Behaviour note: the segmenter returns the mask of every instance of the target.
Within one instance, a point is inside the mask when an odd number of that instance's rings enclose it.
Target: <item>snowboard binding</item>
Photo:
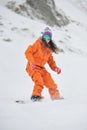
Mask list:
[[[43,98],[41,96],[37,96],[33,95],[32,94],[31,99],[33,102],[37,101],[41,101]]]

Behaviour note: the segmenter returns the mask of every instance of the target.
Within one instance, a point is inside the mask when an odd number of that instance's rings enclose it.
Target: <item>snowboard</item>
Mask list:
[[[48,101],[48,100],[44,99],[44,98],[36,101],[33,101],[29,99],[30,100],[23,100],[21,99],[15,100],[15,103],[22,104],[24,104],[36,102],[43,102],[44,100],[44,102]],[[59,98],[61,99],[56,100],[49,100],[50,103],[50,101],[59,101],[64,99],[64,97]]]

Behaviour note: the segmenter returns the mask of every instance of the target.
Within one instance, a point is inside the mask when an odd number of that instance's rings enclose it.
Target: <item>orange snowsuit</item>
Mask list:
[[[46,86],[48,89],[50,95],[52,99],[55,99],[60,97],[59,90],[58,92],[57,86],[51,76],[50,73],[48,73],[44,66],[47,62],[48,63],[51,69],[54,70],[55,70],[56,64],[54,60],[53,61],[52,51],[48,48],[42,43],[40,38],[38,38],[33,45],[30,45],[25,52],[25,55],[28,61],[28,63],[26,69],[26,70],[31,77],[35,84],[34,87],[32,94],[33,95],[41,96],[41,93],[43,89],[43,86]],[[34,70],[32,71],[30,68],[30,63],[35,63],[36,66]]]

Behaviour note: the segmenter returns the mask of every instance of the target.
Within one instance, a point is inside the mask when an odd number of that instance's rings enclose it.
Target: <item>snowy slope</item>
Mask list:
[[[46,66],[49,71],[52,75],[59,87],[61,94],[65,99],[61,101],[52,101],[50,100],[48,92],[46,88],[43,91],[43,95],[45,96],[45,100],[40,103],[32,103],[29,98],[30,98],[33,87],[33,83],[25,71],[26,63],[27,62],[24,55],[24,52],[28,45],[33,43],[41,34],[41,30],[42,31],[46,25],[42,23],[36,22],[28,19],[24,17],[20,16],[9,10],[4,6],[6,1],[0,1],[0,130],[45,130],[75,130],[79,129],[80,130],[87,130],[87,122],[86,124],[87,118],[87,81],[86,76],[87,78],[87,36],[87,17],[85,12],[80,10],[83,7],[77,7],[72,1],[66,0],[60,1],[62,0],[55,0],[57,6],[66,13],[66,15],[70,17],[73,21],[68,26],[60,28],[51,28],[53,32],[53,38],[60,48],[61,47],[64,51],[64,53],[59,53],[59,55],[53,55],[59,67],[61,67],[62,71],[61,75],[57,75],[53,72],[52,72],[48,66]],[[24,104],[17,104],[13,102],[17,99],[23,99],[28,103]]]

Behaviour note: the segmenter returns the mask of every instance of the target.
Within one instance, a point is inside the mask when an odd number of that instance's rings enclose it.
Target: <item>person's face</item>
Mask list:
[[[47,44],[48,44],[50,40],[48,40],[46,39]]]

